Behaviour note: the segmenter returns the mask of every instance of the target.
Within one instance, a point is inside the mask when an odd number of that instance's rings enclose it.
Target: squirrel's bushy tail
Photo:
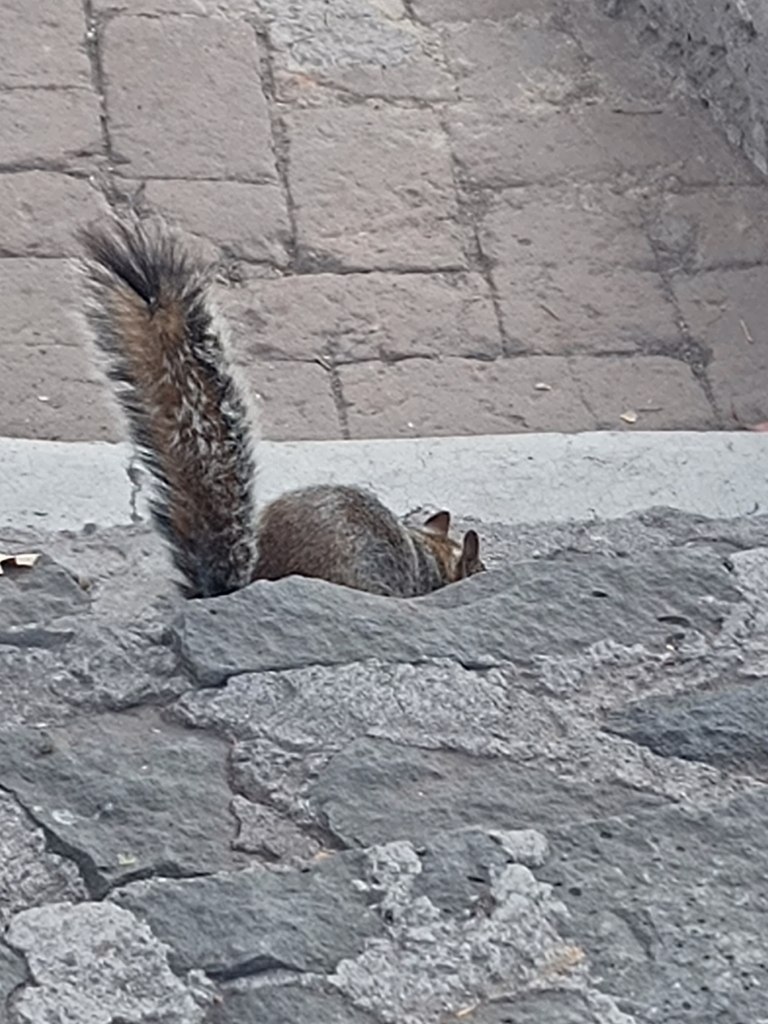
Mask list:
[[[86,271],[93,300],[87,315],[99,345],[109,359],[109,376],[118,383],[117,396],[126,412],[134,442],[156,485],[151,513],[171,544],[176,564],[187,579],[189,596],[208,596],[231,591],[250,583],[257,557],[251,417],[246,396],[233,377],[222,330],[207,300],[208,276],[204,268],[193,261],[173,235],[153,224],[115,222],[109,228],[91,227],[80,234],[88,256]]]

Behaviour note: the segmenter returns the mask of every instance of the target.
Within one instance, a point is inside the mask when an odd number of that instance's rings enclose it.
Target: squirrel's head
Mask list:
[[[450,512],[443,510],[429,517],[417,532],[424,545],[432,552],[439,564],[446,583],[451,583],[486,570],[479,556],[479,540],[477,532],[471,529],[465,533],[461,545],[449,536],[450,520]]]

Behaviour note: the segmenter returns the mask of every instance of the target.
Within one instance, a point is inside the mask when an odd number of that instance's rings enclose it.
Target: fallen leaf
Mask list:
[[[8,563],[14,566],[28,568],[33,567],[40,556],[40,553],[27,553],[9,554],[0,552],[0,575],[3,575],[3,563]]]
[[[620,419],[625,422],[629,424],[634,424],[638,419],[638,414],[632,410],[628,410],[620,415]]]

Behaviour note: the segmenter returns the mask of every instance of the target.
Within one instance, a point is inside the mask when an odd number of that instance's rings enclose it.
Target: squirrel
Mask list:
[[[445,510],[429,517],[420,529],[406,527],[375,495],[357,487],[321,485],[288,492],[256,512],[254,430],[247,391],[240,383],[228,353],[227,328],[210,302],[211,269],[190,255],[178,236],[157,222],[116,220],[107,225],[94,225],[79,231],[86,254],[84,266],[91,301],[85,315],[104,354],[140,458],[155,484],[150,507],[154,522],[170,544],[174,562],[186,581],[185,592],[188,597],[209,597],[231,592],[259,579],[274,580],[293,574],[317,578],[380,595],[410,597],[424,594],[482,570],[477,532],[469,530],[460,545],[449,537],[450,514]]]

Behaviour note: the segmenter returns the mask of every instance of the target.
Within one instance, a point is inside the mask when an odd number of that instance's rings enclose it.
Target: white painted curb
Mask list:
[[[261,503],[288,489],[321,482],[358,484],[374,490],[392,509],[401,514],[423,505],[448,508],[457,516],[472,516],[487,522],[524,523],[613,518],[660,504],[711,517],[732,517],[768,511],[768,435],[736,432],[596,432],[580,434],[528,434],[391,440],[263,443],[259,446],[258,496]],[[0,527],[41,526],[51,530],[78,529],[90,522],[104,526],[130,522],[147,510],[127,474],[132,451],[127,444],[43,442],[0,438]]]

